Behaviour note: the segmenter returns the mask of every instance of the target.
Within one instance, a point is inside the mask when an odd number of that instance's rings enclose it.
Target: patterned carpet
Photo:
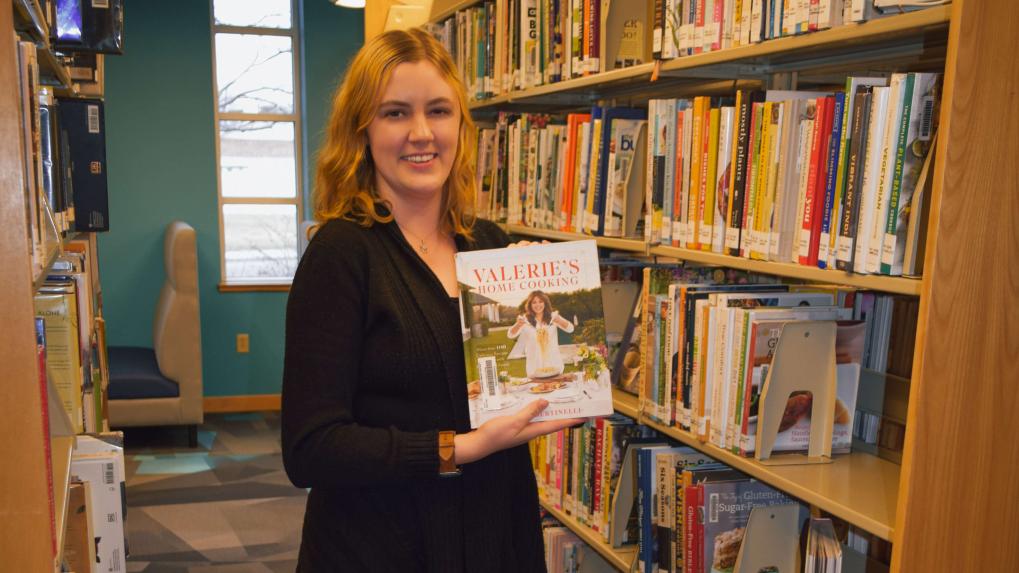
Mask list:
[[[139,428],[126,430],[127,524],[129,552],[127,573],[291,573],[295,568],[307,491],[293,487],[283,471],[280,450],[278,413],[207,415],[205,424],[199,429],[199,448],[188,449],[183,428]]]

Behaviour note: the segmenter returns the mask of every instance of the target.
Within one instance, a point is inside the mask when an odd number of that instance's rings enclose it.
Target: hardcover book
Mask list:
[[[610,415],[613,411],[606,355],[605,328],[596,241],[589,240],[457,253],[456,260],[471,425],[474,429],[491,418],[515,413],[532,401],[543,398],[551,404],[534,420],[545,420]]]

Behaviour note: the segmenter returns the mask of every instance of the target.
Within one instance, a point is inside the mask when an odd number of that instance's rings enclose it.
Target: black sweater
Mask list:
[[[460,478],[437,478],[437,431],[447,429],[470,431],[460,320],[456,303],[392,223],[366,227],[336,219],[324,225],[313,238],[297,270],[288,300],[282,407],[282,443],[285,468],[294,485],[311,489],[307,505],[298,568],[301,573],[324,573],[333,571],[479,573],[545,571],[535,482],[526,445],[517,447],[464,466]],[[458,251],[506,246],[508,237],[491,222],[477,221],[472,244],[457,235]]]

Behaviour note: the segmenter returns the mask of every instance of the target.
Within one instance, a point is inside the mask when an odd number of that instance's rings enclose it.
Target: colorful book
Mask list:
[[[457,275],[460,288],[460,306],[472,428],[493,417],[515,413],[534,400],[544,397],[551,404],[536,420],[602,416],[613,412],[608,370],[605,358],[604,319],[597,249],[595,241],[576,241],[514,248],[464,252],[456,254]]]

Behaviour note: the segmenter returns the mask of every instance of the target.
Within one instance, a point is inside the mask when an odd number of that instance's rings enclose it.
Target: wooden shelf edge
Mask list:
[[[51,438],[51,450],[54,504],[54,519],[56,535],[57,553],[57,560],[61,559],[67,520],[68,502],[67,496],[69,487],[71,458],[75,445],[75,436],[62,436]]]
[[[659,246],[649,248],[650,254],[675,258],[690,261],[723,266],[761,273],[813,281],[846,285],[898,294],[919,296],[922,288],[922,280],[918,279],[881,275],[858,274],[834,269],[824,269],[791,263],[755,260],[709,252],[680,248]]]
[[[503,229],[509,233],[538,238],[563,241],[593,239],[602,247],[673,258],[705,264],[715,265],[784,277],[831,284],[838,284],[904,295],[919,296],[922,288],[922,279],[876,275],[865,275],[831,269],[823,269],[796,264],[754,260],[715,253],[681,248],[660,246],[650,247],[641,240],[599,237],[576,233],[531,228],[520,225],[502,224]]]
[[[618,250],[646,253],[647,248],[645,243],[637,240],[595,236],[551,230],[535,229],[519,225],[499,224],[507,233],[529,236],[537,238],[561,241],[588,240],[595,240],[599,247],[610,248]]]
[[[668,427],[639,414],[638,398],[614,389],[613,394],[615,410],[665,435],[706,454],[750,476],[760,480],[788,494],[834,515],[883,539],[891,541],[893,535],[897,500],[899,466],[889,461],[865,453],[855,453],[837,456],[832,464],[809,466],[766,466],[751,458],[742,457],[700,441],[691,434],[674,427]],[[827,479],[837,471],[854,475],[858,480],[868,475],[895,487],[893,492],[886,492],[884,501],[876,504],[885,508],[884,516],[859,512],[860,499],[869,495],[880,495],[880,492],[866,491],[864,484],[859,484],[859,493],[849,494],[835,498],[811,489],[800,481],[805,476],[816,478],[818,482],[828,484],[835,481]]]
[[[616,549],[603,541],[599,533],[578,522],[572,517],[545,500],[541,498],[540,503],[545,509],[603,557],[613,566],[619,570],[626,572],[630,571],[631,565],[636,556],[636,549]]]

